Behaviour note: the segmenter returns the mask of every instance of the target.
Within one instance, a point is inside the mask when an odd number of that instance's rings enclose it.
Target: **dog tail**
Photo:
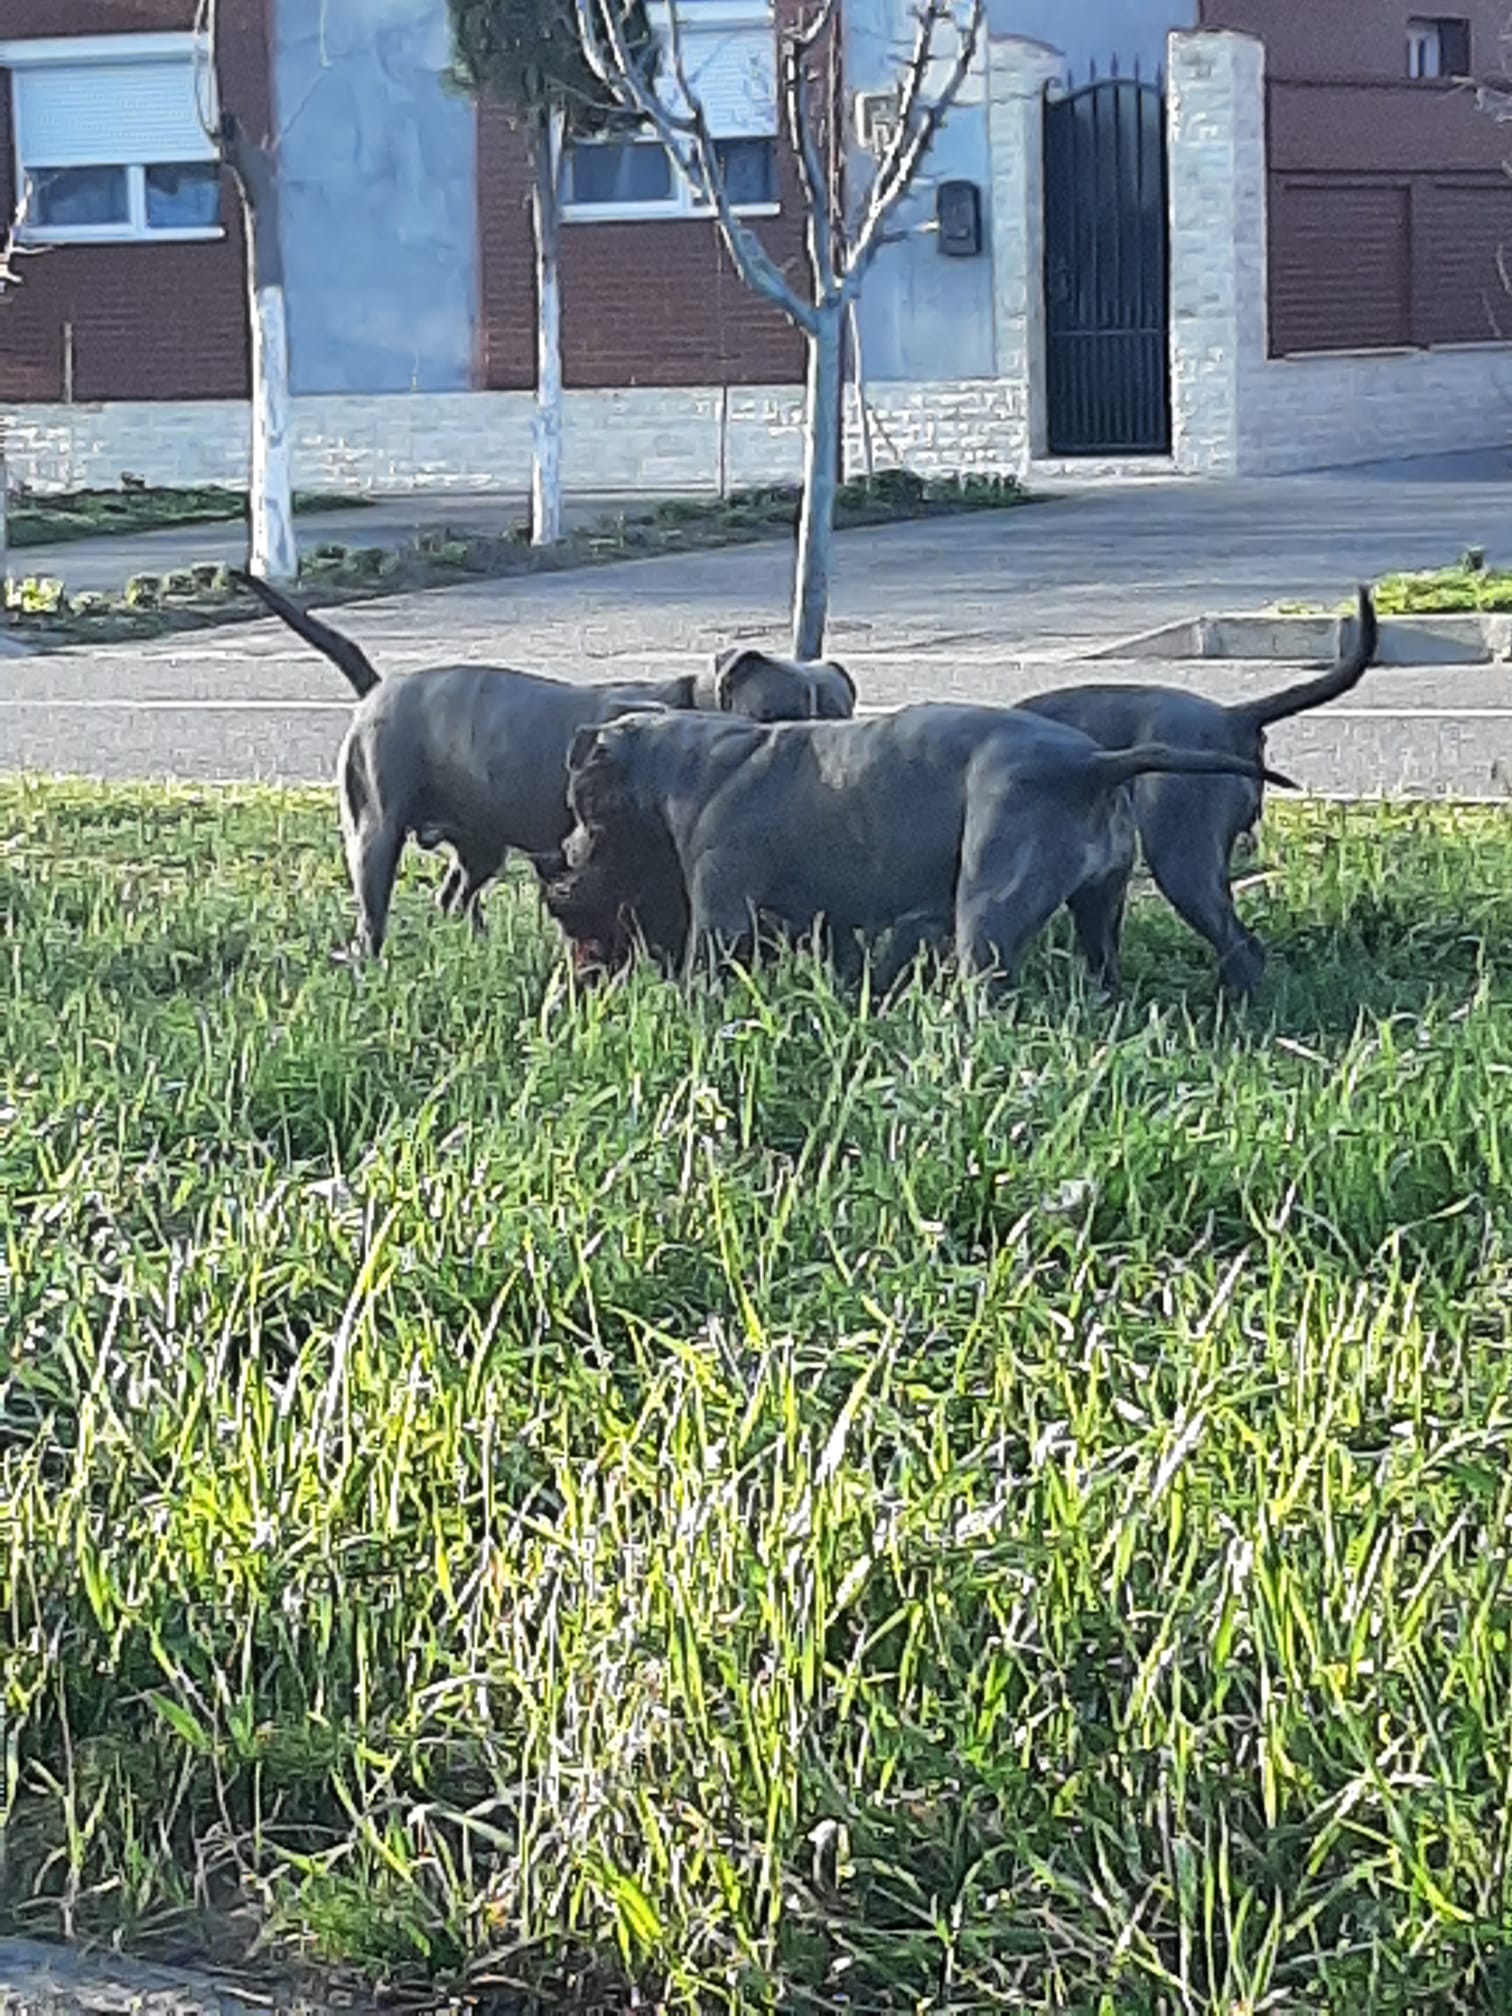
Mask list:
[[[1292,779],[1256,760],[1224,751],[1183,748],[1152,742],[1134,745],[1122,751],[1097,751],[1090,760],[1095,783],[1107,790],[1126,783],[1143,774],[1158,773],[1233,775],[1295,791],[1301,788]]]
[[[365,697],[382,682],[370,661],[357,644],[303,609],[270,584],[246,572],[232,570],[232,579],[247,589],[293,631],[331,661],[343,672],[359,698]]]
[[[1352,689],[1372,663],[1378,644],[1378,620],[1369,587],[1362,585],[1357,590],[1357,607],[1353,625],[1353,636],[1348,649],[1341,651],[1334,665],[1320,675],[1276,693],[1229,707],[1228,713],[1260,731],[1281,720],[1324,705]]]

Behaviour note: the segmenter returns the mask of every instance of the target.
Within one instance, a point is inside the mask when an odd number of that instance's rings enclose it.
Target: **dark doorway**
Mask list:
[[[1169,452],[1168,274],[1169,252],[1164,98],[1159,84],[1114,77],[1046,101],[1044,120],[1044,193],[1048,448],[1056,455]]]

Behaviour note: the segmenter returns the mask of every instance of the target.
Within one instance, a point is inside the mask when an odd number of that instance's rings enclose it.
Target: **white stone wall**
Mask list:
[[[801,465],[802,394],[796,387],[581,391],[566,394],[563,471],[570,491],[630,494],[709,491],[798,478]],[[300,398],[293,401],[294,479],[300,487],[375,493],[525,491],[529,486],[532,398],[521,392]],[[121,404],[23,407],[8,411],[11,478],[41,490],[115,486],[127,472],[156,484],[246,483],[248,410],[237,402]],[[993,379],[938,384],[890,384],[868,389],[875,466],[902,464],[928,474],[1018,471],[1027,457],[1022,391]],[[847,465],[853,475],[861,468],[861,435],[853,396],[847,416]]]
[[[1063,77],[1065,62],[1060,52],[1042,43],[1018,37],[1002,37],[989,43],[989,109],[992,165],[991,224],[996,372],[1000,382],[1013,389],[1023,406],[1030,454],[1042,455],[1046,449],[1045,362],[1043,111],[1045,86]]]
[[[1167,119],[1170,234],[1170,322],[1172,449],[1177,468],[1194,474],[1236,473],[1246,369],[1264,352],[1266,303],[1265,140],[1263,46],[1253,38],[1224,31],[1171,35],[1167,76]]]
[[[1418,351],[1336,354],[1264,359],[1247,375],[1237,462],[1241,474],[1263,475],[1500,445],[1512,434],[1512,344],[1450,346]]]
[[[1436,349],[1269,358],[1267,351],[1267,247],[1264,53],[1261,43],[1240,33],[1204,32],[1171,35],[1168,66],[1173,452],[1177,468],[1191,474],[1272,474],[1499,444],[1507,438],[1512,407],[1512,344],[1453,346]]]

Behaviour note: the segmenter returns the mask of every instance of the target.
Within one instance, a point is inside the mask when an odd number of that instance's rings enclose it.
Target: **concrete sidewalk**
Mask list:
[[[1027,512],[927,521],[841,535],[836,600],[888,576],[886,544],[878,544],[879,568],[847,564],[871,540],[912,539],[921,555],[950,555],[965,534],[969,557],[996,549],[992,527],[1013,527],[1012,589],[1077,585],[1095,597],[1104,589],[1170,587],[1178,599],[1158,605],[1177,614],[1236,595],[1235,607],[1276,596],[1337,598],[1358,574],[1451,561],[1468,545],[1493,545],[1512,500],[1512,452],[1489,450],[1300,476],[1225,481],[1182,478],[1059,480],[1036,488],[1047,504]],[[10,573],[53,575],[80,589],[120,587],[129,576],[211,561],[244,562],[246,526],[233,522],[20,549],[10,555]],[[401,543],[425,525],[497,532],[526,518],[529,500],[524,492],[479,494],[428,492],[381,499],[366,508],[301,516],[296,527],[302,551],[329,542],[363,545]],[[568,524],[584,523],[612,511],[650,508],[655,498],[573,496],[565,506]],[[734,554],[678,556],[663,563],[678,570]],[[480,583],[480,593],[509,594],[519,583]],[[1143,618],[1123,623],[1115,605],[1108,610],[1119,631],[1141,627]],[[1062,606],[1055,627],[1076,623],[1079,611]],[[786,540],[771,542],[791,567]],[[938,578],[917,583],[927,592],[944,585]],[[1075,531],[1066,535],[1063,519],[1075,512]],[[968,582],[973,599],[988,583]]]
[[[72,591],[119,590],[135,573],[161,573],[202,563],[246,564],[247,530],[245,519],[15,548],[8,555],[8,571],[12,579],[34,576],[62,579]],[[405,544],[423,527],[445,525],[468,531],[497,534],[529,518],[528,494],[471,494],[425,493],[378,500],[369,505],[298,515],[295,534],[302,554],[328,542],[359,546]],[[568,526],[589,522],[612,511],[649,508],[647,499],[580,497],[566,502],[563,515]]]

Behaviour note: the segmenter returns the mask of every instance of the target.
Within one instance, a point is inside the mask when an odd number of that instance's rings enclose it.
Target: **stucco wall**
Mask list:
[[[984,46],[917,179],[914,189],[895,214],[891,230],[905,230],[934,218],[937,182],[954,176],[974,181],[982,192],[984,252],[975,258],[944,257],[931,233],[884,246],[866,281],[859,309],[864,367],[869,382],[917,379],[945,373],[955,377],[988,377],[994,370],[990,232],[991,171],[985,103],[986,54]],[[847,93],[893,88],[912,38],[913,20],[908,0],[846,0],[844,58]],[[852,145],[847,161],[852,188],[865,188],[874,169],[870,157]],[[939,34],[936,47],[954,54],[951,36]],[[943,83],[947,66],[939,65],[938,81]]]
[[[473,106],[444,92],[440,81],[450,53],[445,0],[275,0],[275,104],[280,133],[292,375],[295,393],[438,391],[464,388],[473,382],[477,293],[476,122]]]
[[[1085,81],[1094,62],[1099,75],[1107,76],[1115,59],[1122,74],[1131,75],[1137,59],[1143,75],[1150,76],[1165,62],[1167,32],[1197,25],[1198,0],[989,0],[988,14],[993,35],[1031,38],[1062,50],[1077,84]]]

